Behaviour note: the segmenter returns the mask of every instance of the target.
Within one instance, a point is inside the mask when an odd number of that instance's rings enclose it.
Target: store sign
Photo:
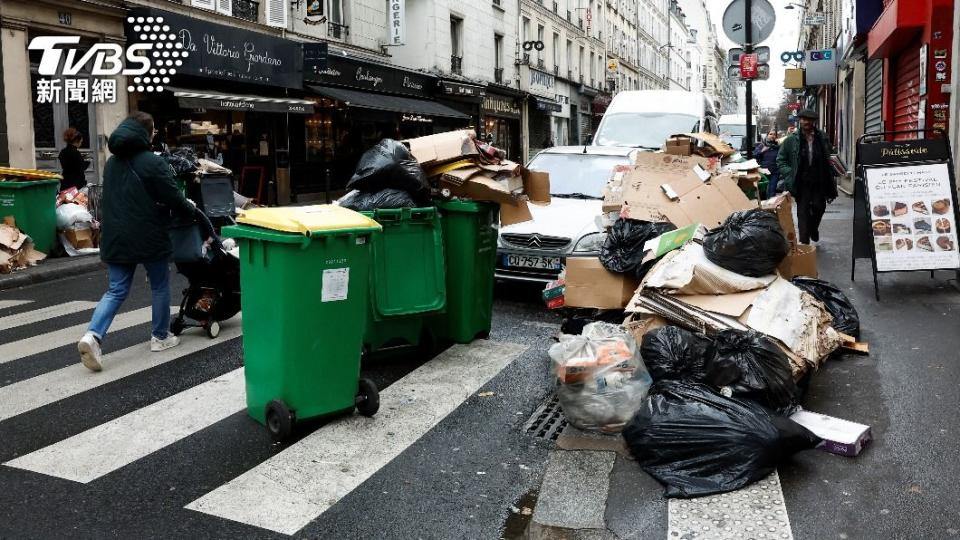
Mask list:
[[[407,114],[403,114],[401,118],[402,122],[430,123],[434,123],[432,118],[420,115]]]
[[[327,56],[321,63],[319,50],[326,47],[326,43],[303,43],[304,77],[308,82],[385,93],[409,95],[424,98],[435,84],[435,79],[429,75],[399,70],[390,66],[367,62],[355,58],[336,55]]]
[[[303,82],[302,66],[303,60],[299,43],[254,32],[154,9],[139,8],[132,11],[132,16],[127,18],[126,31],[128,42],[138,44],[151,44],[160,36],[152,28],[145,32],[143,27],[147,18],[162,19],[160,32],[175,35],[174,43],[160,44],[152,56],[172,74],[177,73],[247,83],[300,89]],[[173,54],[179,51],[187,51],[187,56]]]
[[[491,94],[487,94],[481,106],[482,112],[490,115],[514,118],[520,118],[521,110],[517,104],[515,99]]]
[[[556,79],[554,75],[530,68],[529,73],[529,89],[530,93],[553,99],[556,94]]]
[[[315,111],[313,105],[302,103],[285,103],[280,100],[258,101],[238,99],[190,97],[180,97],[178,101],[182,108],[206,110],[228,110],[254,112],[286,113],[295,114],[311,114]]]
[[[405,8],[405,0],[389,0],[388,9],[388,22],[390,45],[404,45]]]
[[[805,82],[807,86],[828,85],[835,85],[837,81],[837,73],[836,52],[833,48],[824,50],[813,50],[807,51],[805,67]]]

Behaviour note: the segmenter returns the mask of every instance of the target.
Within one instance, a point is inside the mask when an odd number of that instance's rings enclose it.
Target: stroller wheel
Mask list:
[[[181,335],[185,327],[183,321],[178,318],[172,321],[170,325],[170,331],[173,335],[177,336]]]
[[[220,331],[220,326],[218,322],[214,321],[207,326],[206,327],[206,331],[208,335],[211,339],[215,338],[219,335]]]

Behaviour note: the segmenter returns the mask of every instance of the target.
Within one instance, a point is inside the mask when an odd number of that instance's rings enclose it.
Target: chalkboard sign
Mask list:
[[[948,139],[944,136],[934,139],[920,139],[892,142],[877,140],[897,133],[863,135],[858,143],[857,179],[855,195],[853,263],[858,258],[872,258],[875,293],[879,300],[878,273],[887,272],[948,270],[960,270],[960,251],[957,232],[958,217],[956,184]]]

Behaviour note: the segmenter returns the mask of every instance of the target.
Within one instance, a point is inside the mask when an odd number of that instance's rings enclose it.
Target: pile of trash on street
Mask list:
[[[802,410],[800,402],[810,377],[832,355],[841,350],[868,352],[867,344],[859,342],[859,319],[855,308],[839,288],[817,278],[815,247],[797,244],[789,193],[766,201],[750,200],[745,192],[756,185],[740,185],[742,169],[753,173],[752,167],[731,167],[722,143],[700,133],[671,136],[662,153],[639,153],[632,165],[614,170],[605,192],[601,219],[608,229],[599,257],[569,257],[561,279],[548,285],[542,294],[548,307],[566,311],[559,341],[549,349],[562,409],[569,422],[580,429],[621,433],[641,467],[666,486],[667,497],[693,497],[736,490],[765,477],[794,452],[815,447],[843,455],[856,455],[871,436],[870,427]]]
[[[99,253],[100,224],[89,210],[89,193],[86,187],[80,190],[73,187],[59,193],[56,204],[57,229],[60,242],[68,256],[72,256]]]
[[[5,274],[35,265],[40,261],[46,258],[45,254],[36,250],[30,237],[18,229],[12,219],[0,224],[0,274]]]
[[[504,151],[478,140],[473,130],[458,130],[401,141],[386,138],[363,154],[353,176],[347,184],[348,193],[336,203],[359,212],[387,208],[407,208],[432,206],[432,199],[459,199],[499,203],[501,225],[507,225],[532,220],[528,204],[550,204],[548,174],[527,170],[518,164],[506,159]]]

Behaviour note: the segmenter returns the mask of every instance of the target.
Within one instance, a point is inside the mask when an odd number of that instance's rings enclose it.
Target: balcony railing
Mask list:
[[[542,69],[545,67],[545,63],[543,59],[542,58],[538,58],[537,61],[537,66]]]
[[[559,75],[559,66],[555,65],[553,69],[554,75]]]
[[[528,53],[523,53],[522,58],[522,64],[529,65],[530,63],[530,54]]]
[[[453,55],[451,57],[451,72],[458,75],[462,74],[462,57]]]
[[[494,73],[494,79],[497,84],[503,84],[503,77],[504,69],[502,68],[495,68]]]
[[[336,39],[345,40],[349,35],[349,26],[335,23],[331,22],[327,22],[327,31],[328,37]]]
[[[254,0],[232,0],[232,13],[234,17],[253,22],[257,22],[259,14],[259,2]]]

